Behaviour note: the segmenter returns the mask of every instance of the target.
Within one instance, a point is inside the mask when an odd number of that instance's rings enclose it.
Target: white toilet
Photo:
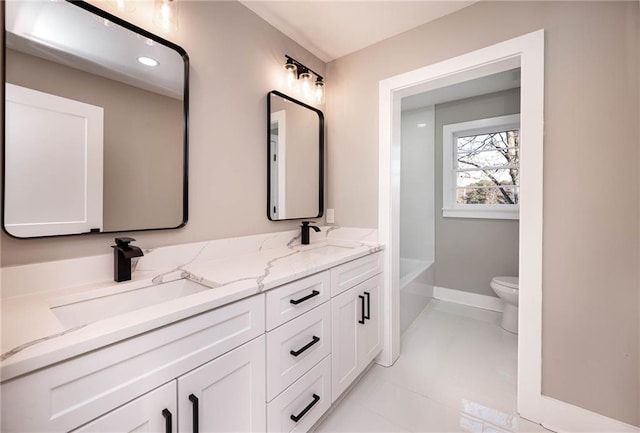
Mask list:
[[[518,332],[518,313],[519,281],[518,277],[500,276],[493,278],[490,284],[491,287],[498,296],[502,299],[504,308],[501,324],[501,327],[507,331],[517,334]]]

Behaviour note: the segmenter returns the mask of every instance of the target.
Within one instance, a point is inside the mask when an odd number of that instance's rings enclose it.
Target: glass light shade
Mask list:
[[[285,71],[285,84],[286,88],[290,91],[294,90],[296,86],[297,76],[297,67],[294,63],[288,62],[284,65]]]
[[[178,27],[178,7],[177,0],[154,0],[154,6],[153,23],[160,28],[163,32],[168,33],[172,31],[176,31]]]
[[[314,99],[317,104],[324,104],[325,98],[325,83],[320,79],[318,79],[314,84]]]
[[[301,89],[301,93],[305,99],[310,100],[313,98],[312,81],[312,74],[307,71],[300,73],[299,77]]]

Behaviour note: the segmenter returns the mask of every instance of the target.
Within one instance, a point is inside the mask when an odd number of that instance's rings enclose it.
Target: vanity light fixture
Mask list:
[[[137,58],[138,62],[146,66],[153,67],[158,66],[159,62],[158,61],[154,59],[149,57],[142,56]]]
[[[285,55],[286,61],[284,66],[286,75],[285,80],[285,85],[290,92],[298,92],[306,99],[312,101],[317,104],[323,104],[325,95],[325,83],[323,77],[311,69],[288,55]],[[312,77],[315,76],[315,83]]]
[[[177,0],[154,0],[154,4],[153,23],[161,28],[162,32],[168,33],[172,31],[176,31],[178,27],[178,7]]]

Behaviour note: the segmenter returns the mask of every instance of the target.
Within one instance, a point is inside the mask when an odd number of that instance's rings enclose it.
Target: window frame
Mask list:
[[[519,204],[488,205],[484,204],[457,204],[457,187],[456,176],[458,172],[456,164],[457,158],[453,155],[457,155],[457,138],[463,136],[478,135],[516,129],[520,130],[520,113],[516,114],[493,117],[452,124],[443,125],[443,201],[442,216],[446,218],[450,217],[496,219],[519,219]],[[518,172],[521,165],[519,161]]]

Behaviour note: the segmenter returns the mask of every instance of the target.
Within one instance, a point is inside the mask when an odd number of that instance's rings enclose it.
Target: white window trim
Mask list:
[[[514,114],[445,125],[443,127],[443,217],[479,218],[492,219],[519,219],[519,205],[499,205],[457,204],[456,199],[456,172],[454,168],[454,154],[456,150],[455,144],[457,136],[466,136],[493,132],[498,129],[520,129],[520,114]]]

